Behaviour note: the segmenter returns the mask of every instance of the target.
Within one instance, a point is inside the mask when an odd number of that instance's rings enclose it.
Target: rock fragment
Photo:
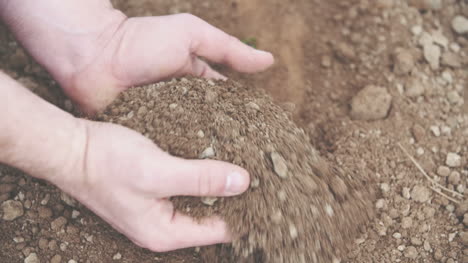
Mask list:
[[[468,33],[468,20],[466,17],[459,15],[455,17],[454,17],[451,24],[452,24],[452,28],[455,32],[459,34],[463,34]]]
[[[213,148],[212,147],[208,147],[201,153],[200,158],[202,159],[211,158],[215,156],[215,152]]]
[[[272,152],[270,156],[273,163],[273,167],[275,172],[279,177],[283,178],[287,178],[288,176],[288,167],[287,167],[285,159],[278,153],[276,152]]]
[[[36,253],[31,253],[28,255],[29,256],[25,258],[24,263],[40,263],[40,261]]]
[[[429,189],[424,186],[418,185],[414,187],[411,193],[411,197],[414,198],[412,199],[418,202],[423,203],[429,200],[431,193]]]
[[[397,49],[394,56],[394,70],[395,74],[400,75],[409,74],[414,67],[414,63],[415,63],[413,55],[408,50],[404,49]]]
[[[24,214],[23,206],[21,202],[12,200],[8,200],[4,202],[3,202],[0,207],[3,212],[3,216],[2,219],[6,221],[12,221],[21,216]]]
[[[438,70],[440,66],[440,59],[442,52],[441,53],[441,49],[438,45],[431,43],[423,46],[423,52],[425,60],[428,62],[432,70]]]
[[[365,86],[365,88],[358,92],[351,102],[351,118],[358,120],[376,120],[385,118],[387,116],[390,109],[392,100],[392,96],[388,92],[386,88],[381,87],[372,85]]]
[[[460,167],[461,165],[461,156],[455,153],[450,152],[447,154],[446,161],[446,165],[450,167]]]

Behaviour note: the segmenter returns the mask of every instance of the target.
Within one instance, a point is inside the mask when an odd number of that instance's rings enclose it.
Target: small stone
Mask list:
[[[456,105],[463,101],[463,99],[456,90],[452,90],[447,93],[447,98],[450,103],[454,105]]]
[[[424,57],[429,64],[432,70],[438,70],[440,66],[441,49],[438,45],[431,43],[432,44],[427,44],[423,46],[423,51]]]
[[[50,199],[50,194],[46,194],[46,196],[41,200],[40,204],[43,205],[47,205]]]
[[[200,138],[204,138],[205,135],[203,131],[201,130],[200,129],[197,133],[197,136]]]
[[[418,25],[416,25],[412,27],[411,30],[412,34],[416,36],[420,35],[423,31],[423,30],[422,26]]]
[[[61,263],[62,259],[63,258],[59,255],[57,254],[55,255],[51,258],[50,263]]]
[[[386,183],[382,183],[380,186],[381,191],[384,193],[386,193],[390,191],[390,186]]]
[[[3,212],[3,220],[8,221],[12,221],[20,217],[24,214],[23,206],[21,202],[12,200],[8,200],[4,202],[3,202],[0,207]]]
[[[408,199],[412,199],[411,198],[410,188],[406,187],[405,186],[402,190],[402,195],[404,198],[410,200]]]
[[[53,213],[51,209],[48,207],[41,206],[37,208],[38,214],[40,218],[48,218],[52,217]]]
[[[408,82],[405,87],[406,88],[405,91],[406,96],[411,97],[411,98],[418,97],[424,94],[425,90],[425,88],[421,81],[417,78],[411,78]]]
[[[287,178],[288,176],[288,167],[287,167],[285,159],[278,153],[276,152],[272,152],[270,156],[273,163],[273,167],[275,172],[279,177],[283,178]]]
[[[452,20],[452,28],[455,32],[459,34],[463,34],[468,33],[468,20],[466,17],[459,15]]]
[[[250,102],[246,104],[246,107],[253,109],[257,111],[261,111],[260,110],[259,104],[258,106],[257,104],[253,102]]]
[[[414,246],[410,246],[405,249],[404,255],[406,258],[415,259],[418,257],[418,253],[416,248]]]
[[[439,166],[437,170],[437,174],[440,176],[445,177],[449,176],[450,172],[450,168],[446,166]]]
[[[447,52],[443,54],[441,60],[441,64],[444,66],[448,66],[454,68],[458,68],[462,66],[462,61],[461,63],[459,55],[456,54],[451,52]]]
[[[422,156],[424,153],[425,152],[423,148],[422,147],[418,147],[416,151],[416,153],[418,156]]]
[[[411,240],[411,244],[416,246],[420,246],[424,243],[421,241],[422,240],[416,237],[412,237]]]
[[[251,188],[255,188],[259,187],[260,183],[260,180],[257,178],[253,178],[251,181],[250,186]]]
[[[79,211],[75,210],[73,210],[71,216],[72,219],[75,219],[79,217],[80,213]]]
[[[64,192],[61,192],[60,199],[66,204],[71,207],[75,207],[77,202],[76,200],[69,195]]]
[[[427,241],[424,241],[423,247],[425,251],[431,251],[432,248],[431,247],[429,241],[425,240]]]
[[[413,224],[413,221],[411,217],[405,217],[402,219],[401,226],[404,230],[405,229],[411,228]]]
[[[465,213],[463,219],[463,224],[466,226],[464,227],[468,227],[468,213]]]
[[[70,263],[76,263],[78,262],[73,259],[71,259],[67,262]]]
[[[430,127],[430,129],[432,133],[435,137],[439,137],[441,133],[440,130],[439,126],[436,126],[434,125]]]
[[[354,97],[351,102],[351,118],[359,120],[376,120],[385,118],[387,116],[390,109],[392,100],[392,96],[388,92],[386,88],[381,87],[372,85],[368,85],[360,91]]]
[[[201,197],[201,202],[206,205],[211,206],[213,206],[218,199],[217,197]]]
[[[431,191],[427,188],[423,186],[419,185],[418,185],[414,187],[411,193],[412,199],[418,202],[424,203],[424,202],[428,201],[431,196]]]
[[[447,155],[446,161],[446,165],[450,167],[460,167],[461,165],[461,156],[455,153],[449,152]]]
[[[55,231],[60,230],[60,228],[61,228],[66,225],[67,221],[67,219],[65,217],[61,216],[51,222],[51,229]]]
[[[289,227],[289,229],[290,235],[292,239],[296,239],[298,236],[298,232],[296,226],[294,224],[290,224]]]
[[[397,49],[394,56],[394,70],[395,74],[400,75],[402,75],[410,73],[414,67],[415,61],[413,55],[408,50],[404,49]]]
[[[321,60],[321,63],[322,67],[327,68],[331,67],[332,61],[330,57],[331,56],[323,56]]]
[[[117,253],[113,256],[113,260],[120,260],[122,257],[123,256],[119,253]]]
[[[461,232],[459,235],[461,239],[462,243],[464,246],[468,246],[468,232]]]
[[[400,251],[404,251],[406,247],[405,245],[401,245],[396,248]]]
[[[461,177],[460,173],[456,171],[453,171],[448,178],[448,182],[453,185],[458,185],[460,183]]]
[[[392,236],[396,239],[401,239],[402,236],[401,233],[396,232],[396,234],[395,232]]]
[[[376,205],[375,205],[377,209],[381,209],[385,208],[386,204],[386,203],[385,199],[379,199],[376,201]]]
[[[411,129],[412,134],[414,138],[415,138],[417,142],[421,142],[425,137],[426,136],[426,132],[424,128],[420,125],[419,124],[415,124]]]
[[[22,237],[17,237],[13,238],[13,241],[16,243],[21,243],[25,241],[26,240]]]
[[[36,253],[31,253],[25,258],[24,263],[40,263],[40,261]]]
[[[39,248],[43,250],[47,249],[48,247],[49,240],[48,242],[48,240],[44,238],[40,238],[38,244]]]
[[[211,146],[209,147],[208,147],[201,153],[200,158],[202,159],[211,158],[215,156],[215,152],[213,148]]]
[[[177,108],[178,105],[175,103],[173,103],[169,105],[169,108],[172,110],[176,108]]]
[[[344,62],[350,62],[355,60],[356,58],[356,54],[352,46],[344,42],[339,42],[335,47],[335,53],[338,59],[339,59]]]
[[[455,233],[450,233],[448,237],[448,241],[451,242],[453,241],[457,234],[457,232],[453,232]]]

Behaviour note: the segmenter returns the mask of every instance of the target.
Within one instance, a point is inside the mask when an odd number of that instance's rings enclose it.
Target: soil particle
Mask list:
[[[410,246],[406,248],[404,252],[404,255],[406,258],[415,259],[418,257],[418,253],[417,249],[413,246]]]
[[[62,262],[62,257],[59,255],[57,254],[55,255],[51,258],[50,263],[58,263]]]
[[[232,246],[218,246],[214,255],[210,249],[202,249],[200,253],[210,262],[236,262],[243,261],[268,262],[330,262],[334,259],[343,257],[347,247],[356,236],[359,225],[367,221],[370,215],[372,198],[371,189],[363,185],[363,176],[350,171],[345,177],[344,172],[339,172],[312,147],[306,134],[289,119],[290,114],[272,102],[271,98],[262,91],[245,87],[233,81],[209,83],[199,79],[183,79],[131,89],[125,92],[97,119],[120,124],[144,133],[164,150],[173,155],[188,158],[198,158],[203,157],[232,162],[245,168],[250,172],[253,187],[241,196],[221,199],[206,205],[197,198],[179,197],[172,199],[176,209],[200,219],[213,214],[218,214],[226,221],[234,237]],[[391,97],[385,92],[383,100],[389,105],[375,108],[372,117],[382,118],[387,114]],[[149,111],[145,115],[122,118],[144,105]],[[169,110],[168,104],[177,104],[183,111]],[[371,92],[372,100],[379,99],[380,90],[376,93]],[[199,130],[204,130],[204,136],[196,135]]]
[[[447,154],[446,161],[446,165],[453,168],[454,167],[460,167],[461,165],[461,156],[455,153],[450,152]]]
[[[25,258],[24,263],[40,263],[40,261],[36,253],[31,253]]]
[[[459,15],[455,17],[454,17],[452,21],[452,28],[455,32],[459,34],[463,34],[468,33],[468,20],[466,17]]]
[[[0,207],[3,213],[3,220],[8,221],[12,221],[16,219],[24,214],[24,211],[23,206],[21,202],[12,200],[8,200],[8,201],[3,202]]]
[[[51,222],[51,229],[55,231],[57,231],[61,229],[62,227],[66,225],[67,221],[67,219],[65,217],[61,216]]]
[[[440,66],[441,48],[437,45],[433,43],[429,43],[423,46],[423,51],[424,57],[429,64],[432,69],[434,70],[438,70]]]
[[[357,94],[351,101],[351,118],[359,120],[376,120],[385,118],[387,116],[390,109],[392,100],[392,96],[388,92],[386,88],[372,85],[368,85],[360,91]]]
[[[431,191],[427,188],[423,186],[419,185],[418,185],[414,187],[411,193],[411,197],[416,201],[422,203],[428,201],[431,196]]]
[[[414,97],[418,97],[424,94],[425,90],[424,86],[420,79],[414,77],[410,79],[409,79],[406,85],[405,86],[405,92],[406,96],[413,98]]]
[[[410,73],[413,68],[415,63],[414,58],[410,51],[409,51],[405,49],[397,49],[394,56],[394,70],[395,74],[402,75]]]

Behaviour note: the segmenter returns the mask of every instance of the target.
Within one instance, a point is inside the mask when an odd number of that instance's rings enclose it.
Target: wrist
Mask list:
[[[17,168],[35,177],[50,181],[55,184],[61,185],[72,180],[76,180],[74,171],[80,164],[85,147],[86,135],[86,128],[82,121],[46,102],[7,76],[0,72],[0,96],[3,101],[0,105],[0,128],[2,132],[0,136],[0,162]]]

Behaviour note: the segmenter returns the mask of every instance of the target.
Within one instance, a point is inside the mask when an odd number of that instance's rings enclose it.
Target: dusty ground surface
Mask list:
[[[363,228],[359,237],[354,242],[345,262],[468,262],[468,245],[466,191],[468,176],[467,158],[468,118],[465,102],[467,85],[468,41],[464,32],[464,19],[456,16],[468,17],[468,4],[460,0],[385,0],[319,1],[299,0],[292,3],[276,0],[266,2],[253,0],[223,1],[134,1],[114,1],[129,15],[158,15],[190,11],[240,38],[256,37],[259,47],[272,51],[277,57],[277,64],[269,72],[249,77],[231,73],[227,74],[269,92],[280,102],[294,102],[296,123],[308,132],[312,142],[323,155],[335,161],[339,167],[370,172],[375,182],[368,185],[379,190],[375,204],[376,218]],[[0,174],[0,201],[12,200],[1,208],[21,210],[25,213],[12,221],[1,220],[0,253],[2,262],[20,262],[36,256],[43,262],[204,262],[197,248],[165,254],[156,254],[137,248],[80,205],[73,203],[52,186],[3,167]],[[53,81],[21,51],[5,29],[0,27],[0,56],[2,68],[41,96],[67,110],[71,110],[70,102],[63,97]],[[431,180],[424,176],[414,163],[419,164]],[[414,162],[403,151],[399,144],[414,158]]]

